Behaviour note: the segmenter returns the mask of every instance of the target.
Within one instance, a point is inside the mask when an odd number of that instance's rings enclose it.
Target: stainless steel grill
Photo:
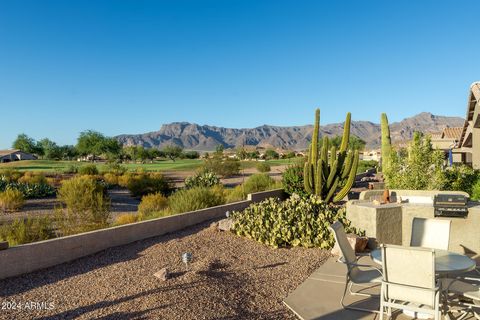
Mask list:
[[[468,209],[467,205],[468,199],[465,195],[461,195],[441,194],[434,197],[434,211],[435,217],[451,217],[466,218],[468,215]]]

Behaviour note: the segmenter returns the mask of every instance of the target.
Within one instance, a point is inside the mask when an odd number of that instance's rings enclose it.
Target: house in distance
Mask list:
[[[28,153],[22,151],[17,149],[13,149],[9,150],[0,150],[0,163],[5,163],[14,161],[27,160],[36,160],[37,158],[35,155]]]

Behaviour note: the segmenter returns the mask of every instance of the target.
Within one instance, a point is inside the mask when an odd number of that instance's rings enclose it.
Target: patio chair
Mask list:
[[[383,320],[385,308],[388,316],[391,316],[392,308],[397,309],[406,310],[418,313],[432,315],[435,320],[440,320],[439,300],[440,296],[440,285],[436,283],[435,272],[435,260],[434,249],[424,248],[405,247],[390,245],[381,245],[382,255],[383,279],[382,281],[380,303],[380,319]]]
[[[415,247],[433,248],[434,249],[448,250],[450,234],[450,230],[451,220],[433,219],[414,218],[412,224],[412,229],[410,246]]]
[[[381,270],[373,266],[358,263],[359,257],[356,256],[346,236],[343,225],[338,221],[329,226],[340,249],[342,256],[338,261],[346,265],[347,269],[345,288],[340,302],[343,308],[360,311],[377,313],[380,311],[345,305],[344,301],[348,288],[348,290],[351,295],[371,297],[372,295],[355,291],[357,292],[352,291],[353,284],[359,285],[380,284],[382,275]],[[371,270],[360,269],[360,267],[369,269]]]
[[[459,316],[455,319],[459,320],[463,319],[471,313],[475,318],[480,320],[480,279],[474,278],[468,278],[470,282],[463,281],[458,279],[446,278],[441,279],[442,285],[442,290],[448,303],[447,306],[448,311],[452,313],[459,313]]]

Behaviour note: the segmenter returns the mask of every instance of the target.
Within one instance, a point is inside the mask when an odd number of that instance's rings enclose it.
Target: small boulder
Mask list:
[[[164,268],[154,274],[154,276],[163,281],[166,281],[169,277],[169,272],[167,268]]]
[[[233,225],[233,220],[229,218],[225,218],[227,219],[223,219],[218,222],[218,229],[222,231],[230,231]]]

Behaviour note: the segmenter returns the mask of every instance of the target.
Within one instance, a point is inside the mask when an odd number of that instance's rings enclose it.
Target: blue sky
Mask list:
[[[80,130],[93,129],[109,135],[155,131],[164,123],[184,121],[230,127],[253,127],[264,124],[281,125],[301,125],[313,122],[313,108],[320,107],[322,124],[343,121],[346,111],[351,111],[353,120],[378,121],[380,112],[387,112],[392,122],[425,111],[445,115],[465,116],[468,85],[480,78],[478,25],[479,1],[250,1],[246,0],[190,1],[119,1],[84,0],[80,1],[0,1],[0,114],[1,120],[0,149],[9,147],[17,134],[23,132],[37,139],[48,137],[62,144],[74,144]]]

